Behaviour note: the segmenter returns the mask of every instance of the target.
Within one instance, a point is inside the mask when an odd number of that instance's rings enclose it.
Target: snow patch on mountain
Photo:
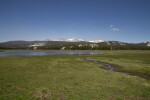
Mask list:
[[[106,42],[104,40],[91,40],[93,41],[88,41],[91,42],[95,43]]]
[[[60,38],[54,41],[58,41],[71,42],[80,42],[85,40],[82,39],[74,38],[70,39],[64,38]]]

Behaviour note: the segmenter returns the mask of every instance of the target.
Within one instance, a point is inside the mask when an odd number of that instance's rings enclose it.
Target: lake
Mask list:
[[[89,52],[75,51],[69,51],[55,50],[40,50],[42,51],[38,50],[40,51],[36,50],[37,51],[29,50],[10,50],[6,51],[0,52],[0,56],[2,57],[7,56],[35,56],[50,55],[78,55],[89,54],[93,55],[94,54],[105,54],[102,52]]]

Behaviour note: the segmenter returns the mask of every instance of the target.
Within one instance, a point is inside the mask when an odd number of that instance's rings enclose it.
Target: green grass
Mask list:
[[[95,64],[91,62],[82,61],[81,58],[88,56],[94,59],[111,63],[116,64],[121,66],[121,70],[126,70],[135,72],[146,73],[150,73],[150,51],[117,51],[113,52],[110,52],[106,55],[85,55],[63,56],[46,56],[24,57],[0,57],[0,100],[129,100],[146,100],[150,99],[150,81],[140,77],[123,74],[116,72],[112,72],[105,70],[101,69],[102,65],[98,64]]]
[[[92,57],[94,59],[102,61],[107,62],[121,66],[119,69],[119,70],[123,70],[131,72],[137,72],[141,73],[150,74],[150,51],[138,50],[137,51],[133,50],[134,51],[119,51],[109,52],[109,54],[108,55],[104,55]]]

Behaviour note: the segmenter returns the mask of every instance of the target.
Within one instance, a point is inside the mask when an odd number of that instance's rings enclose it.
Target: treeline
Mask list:
[[[91,44],[79,46],[78,44],[67,44],[65,45],[51,45],[47,46],[35,47],[0,47],[0,50],[8,50],[6,49],[10,50],[8,49],[23,50],[33,50],[33,49],[37,50],[35,49],[40,50],[150,50],[150,47],[144,45],[130,44],[125,45],[113,44],[109,45],[103,44],[98,44],[94,46],[89,45]]]
[[[85,46],[80,46],[79,48],[79,45],[77,45],[73,44],[75,45],[70,45],[56,46],[44,46],[38,47],[35,49],[48,50],[150,50],[150,47],[139,45],[105,45],[103,44],[93,47],[89,45]],[[30,47],[32,48],[27,48],[30,49],[34,49],[34,47]]]

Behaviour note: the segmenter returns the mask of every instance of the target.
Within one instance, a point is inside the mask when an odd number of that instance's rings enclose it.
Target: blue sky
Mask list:
[[[141,42],[150,40],[150,0],[0,0],[0,42],[12,40],[44,40],[47,38],[51,39],[64,38],[81,38],[85,40],[93,40],[97,39],[108,40],[112,40],[128,42]]]

